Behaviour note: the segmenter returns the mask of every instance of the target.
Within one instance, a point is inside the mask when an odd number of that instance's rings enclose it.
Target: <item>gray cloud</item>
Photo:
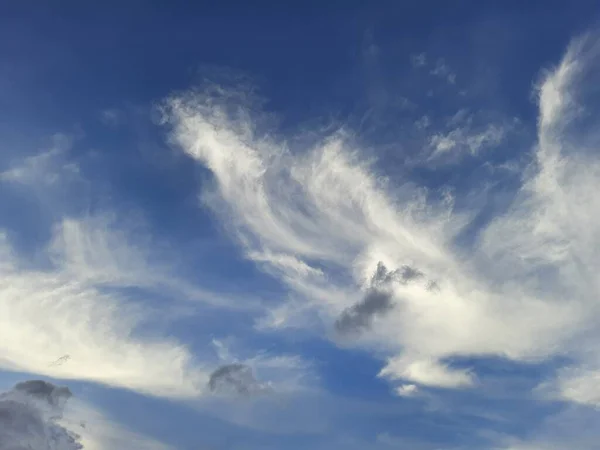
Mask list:
[[[400,268],[393,271],[389,271],[382,262],[379,262],[376,270],[372,278],[371,282],[373,286],[378,286],[388,284],[392,282],[398,282],[402,284],[407,284],[407,283],[424,277],[423,273],[417,269],[407,265],[404,265]]]
[[[391,271],[380,261],[371,280],[371,285],[362,301],[361,301],[344,311],[337,320],[335,324],[336,330],[342,334],[347,334],[353,332],[358,332],[368,328],[375,317],[384,315],[391,310],[394,306],[392,299],[392,294],[388,287],[392,283],[397,283],[406,284],[424,278],[424,274],[419,270],[408,265],[404,265],[398,269]]]
[[[58,366],[62,365],[66,363],[71,359],[70,355],[67,354],[62,356],[50,364],[52,366]]]
[[[49,382],[38,380],[30,380],[18,384],[10,390],[0,394],[0,450],[79,450],[83,448],[79,441],[79,436],[71,432],[57,423],[57,419],[61,418],[64,406],[72,394],[68,388],[56,386]]]
[[[208,384],[208,386],[211,392],[217,394],[246,396],[266,391],[267,387],[257,381],[252,369],[248,365],[240,363],[232,363],[221,366],[211,373]]]
[[[386,291],[380,290],[376,288],[370,288],[364,299],[342,313],[335,324],[336,330],[343,334],[360,331],[369,327],[374,317],[378,315],[383,315],[393,308],[393,303],[391,297],[391,293]]]

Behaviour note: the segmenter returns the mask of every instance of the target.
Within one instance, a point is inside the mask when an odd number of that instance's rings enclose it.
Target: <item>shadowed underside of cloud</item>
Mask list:
[[[172,139],[185,153],[212,172],[215,184],[201,196],[245,249],[247,256],[287,285],[292,293],[291,304],[282,304],[272,325],[279,328],[301,321],[300,315],[316,312],[326,326],[363,329],[356,343],[385,351],[390,357],[379,375],[416,384],[451,388],[472,385],[475,374],[447,364],[452,357],[491,355],[527,362],[571,352],[577,363],[598,364],[600,355],[589,344],[599,337],[591,326],[600,316],[597,299],[599,259],[595,250],[600,244],[600,229],[596,222],[600,209],[597,191],[600,187],[600,163],[593,151],[598,135],[590,125],[583,140],[575,121],[585,99],[580,93],[590,86],[586,75],[598,62],[598,37],[588,36],[572,43],[558,68],[548,72],[539,86],[538,142],[534,149],[535,163],[525,171],[517,198],[508,212],[485,225],[473,249],[458,248],[457,237],[469,224],[470,215],[455,211],[452,197],[438,203],[422,189],[403,179],[387,180],[377,174],[347,129],[317,139],[301,151],[291,144],[296,136],[283,136],[265,126],[265,121],[244,92],[217,86],[176,95],[166,101],[164,119],[172,128]],[[593,401],[598,392],[594,393],[560,389],[561,395],[580,402]],[[390,273],[385,292],[370,285],[381,267]],[[491,132],[480,139],[499,142],[502,134]],[[442,145],[434,129],[430,141]],[[367,327],[376,316],[377,326]]]
[[[57,422],[62,416],[63,409],[71,394],[68,388],[58,387],[48,382],[37,380],[32,380],[17,384],[13,389],[0,395],[0,450],[75,450],[83,448],[78,435],[68,430]]]

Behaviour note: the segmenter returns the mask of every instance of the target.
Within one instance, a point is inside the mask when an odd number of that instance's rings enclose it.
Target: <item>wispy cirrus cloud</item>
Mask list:
[[[415,54],[411,55],[410,59],[412,66],[417,68],[420,67],[425,66],[427,62],[427,57],[426,53],[422,52],[423,53]]]
[[[42,374],[59,378],[88,380],[127,388],[161,396],[187,396],[199,394],[202,390],[201,385],[207,374],[199,367],[186,347],[176,341],[155,336],[147,338],[135,337],[135,331],[150,317],[139,306],[116,293],[108,294],[87,278],[74,277],[72,273],[59,268],[39,269],[30,267],[18,257],[4,237],[2,253],[3,260],[0,290],[2,314],[2,342],[0,346],[1,364],[4,369]],[[50,364],[65,353],[71,357],[61,365]],[[164,364],[156,364],[159,359]]]
[[[3,311],[0,352],[0,367],[7,370],[28,372],[65,379],[85,380],[124,388],[159,397],[190,398],[209,393],[210,374],[219,366],[210,355],[210,335],[205,335],[206,352],[195,355],[186,343],[162,333],[172,317],[177,318],[176,308],[187,309],[186,317],[210,309],[245,313],[262,311],[260,300],[248,295],[241,298],[224,289],[218,292],[205,289],[195,281],[181,277],[177,272],[178,262],[171,249],[152,238],[143,220],[137,218],[128,220],[108,211],[72,213],[63,203],[69,202],[61,197],[66,188],[85,184],[85,176],[76,164],[69,162],[63,148],[52,149],[36,156],[28,157],[19,164],[15,161],[0,181],[17,184],[30,191],[42,203],[52,205],[53,211],[49,240],[37,248],[34,256],[22,254],[13,244],[9,233],[0,231],[0,307]],[[282,371],[261,371],[263,383],[282,376]],[[252,362],[252,368],[269,366],[270,357]],[[65,167],[74,167],[75,178],[64,178]],[[150,325],[159,326],[154,332]]]
[[[446,80],[450,84],[455,84],[456,80],[456,74],[450,67],[443,58],[439,58],[436,62],[435,66],[433,68],[430,72],[433,76],[439,77]]]
[[[248,257],[286,284],[293,293],[291,311],[315,311],[326,329],[361,302],[380,263],[395,272],[404,266],[415,267],[436,281],[436,290],[422,283],[391,283],[391,295],[395,308],[379,308],[378,324],[355,341],[360,345],[378,349],[390,355],[380,375],[418,386],[463,387],[476,383],[476,372],[452,366],[452,357],[490,355],[521,361],[537,360],[571,351],[573,343],[596,315],[594,278],[590,275],[597,262],[590,249],[595,248],[596,228],[591,221],[596,201],[590,197],[598,184],[594,159],[588,156],[583,164],[577,149],[565,143],[564,124],[573,117],[570,89],[578,87],[570,77],[576,68],[596,57],[586,49],[593,40],[572,45],[560,66],[546,77],[540,87],[538,144],[534,149],[538,164],[526,171],[518,198],[507,214],[495,218],[483,229],[475,247],[467,251],[458,246],[456,238],[469,219],[452,208],[452,201],[437,203],[406,180],[395,180],[395,186],[380,177],[364,158],[351,133],[341,131],[316,140],[302,151],[288,149],[287,138],[267,129],[242,92],[219,87],[180,94],[167,100],[165,119],[172,127],[172,137],[185,153],[212,172],[215,185],[203,193],[203,200],[216,212],[246,251]],[[442,152],[461,145],[471,152],[500,142],[505,132],[490,125],[476,131],[464,129],[445,135],[431,134],[430,142]],[[285,323],[285,313],[278,324]]]
[[[114,214],[102,213],[73,216],[63,211],[61,201],[50,199],[54,209],[50,239],[32,256],[21,254],[4,230],[0,232],[0,296],[1,322],[0,367],[8,370],[35,373],[58,378],[86,380],[130,389],[152,395],[172,397],[191,397],[203,394],[211,368],[202,366],[184,344],[172,338],[146,332],[143,338],[140,331],[156,318],[156,308],[143,301],[144,296],[160,295],[176,302],[181,301],[218,307],[248,309],[248,303],[236,305],[224,292],[222,297],[174,275],[173,269],[139,227],[135,236],[130,225],[119,222]],[[82,183],[79,167],[65,159],[66,147],[54,148],[15,164],[2,174],[2,183],[17,183],[45,201],[52,193],[61,192],[72,183]],[[126,290],[132,287],[141,291],[134,299]],[[77,175],[74,179],[64,177],[64,170]],[[62,357],[61,364],[54,363]]]
[[[483,112],[473,112],[466,109],[460,109],[454,114],[445,120],[443,126],[436,130],[430,130],[430,134],[426,138],[426,148],[430,153],[426,156],[427,162],[437,162],[456,163],[466,156],[481,156],[485,151],[494,150],[505,143],[518,124],[518,120],[514,118],[510,120],[502,119],[489,120]],[[425,116],[414,124],[418,129],[425,130],[430,124],[429,119]]]
[[[66,153],[69,151],[73,144],[74,137],[70,135],[62,133],[57,133],[52,136],[50,148],[38,154],[27,157],[22,161],[15,162],[0,174],[0,182],[4,182],[38,188],[47,188],[64,182],[64,177],[77,177],[79,174],[79,168],[77,164],[69,162],[66,157]]]

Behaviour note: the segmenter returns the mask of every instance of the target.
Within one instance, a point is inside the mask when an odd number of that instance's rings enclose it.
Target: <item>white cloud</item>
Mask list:
[[[505,139],[512,126],[507,123],[488,123],[484,125],[475,125],[475,116],[462,108],[447,121],[447,131],[438,132],[432,135],[428,139],[428,146],[431,152],[428,158],[429,161],[443,159],[457,160],[466,154],[476,156],[482,151],[498,147]]]
[[[417,68],[425,66],[427,62],[427,58],[425,53],[421,53],[419,54],[412,54],[410,58],[412,66]]]
[[[415,127],[420,130],[423,130],[428,128],[431,124],[431,119],[426,115],[424,115],[414,123]]]
[[[437,60],[435,67],[429,72],[435,76],[446,80],[450,84],[455,84],[456,80],[456,75],[445,61],[445,60],[441,58]]]
[[[185,94],[169,100],[165,116],[173,127],[173,138],[187,154],[214,173],[214,189],[204,192],[204,198],[242,243],[249,256],[287,284],[306,310],[315,311],[326,326],[332,326],[341,313],[359,302],[380,262],[391,271],[406,265],[422,271],[429,283],[392,283],[394,307],[380,317],[355,342],[387,353],[390,359],[380,374],[412,384],[447,387],[467,386],[475,381],[469,372],[446,362],[457,356],[495,355],[523,362],[548,357],[571,349],[582,328],[598,318],[596,304],[598,260],[594,250],[600,245],[596,220],[600,207],[595,193],[600,186],[599,163],[594,159],[581,160],[577,154],[557,154],[570,147],[554,136],[567,110],[556,111],[565,104],[564,63],[548,77],[554,88],[541,87],[539,145],[536,151],[539,167],[529,169],[519,198],[508,214],[494,219],[471,252],[456,248],[455,238],[467,220],[445,204],[434,204],[408,183],[396,179],[396,187],[376,175],[346,132],[328,136],[304,152],[288,150],[285,139],[259,128],[260,121],[240,94],[220,89]],[[462,131],[435,142],[444,151],[456,144],[448,142],[453,136],[472,151],[500,140],[503,131],[489,126],[472,134]],[[287,319],[279,314],[279,326]]]
[[[396,394],[399,396],[404,397],[408,397],[416,395],[418,392],[418,388],[416,385],[412,384],[403,384],[405,385],[401,385],[396,388]]]
[[[102,123],[110,127],[116,128],[120,125],[122,125],[124,121],[123,112],[118,109],[114,108],[109,108],[101,111],[100,115],[100,119]]]
[[[152,241],[142,221],[127,222],[110,213],[73,217],[61,216],[61,208],[57,205],[54,212],[56,219],[48,246],[38,249],[35,266],[31,260],[22,258],[12,246],[7,234],[0,228],[0,367],[8,370],[31,372],[64,379],[82,379],[126,388],[153,395],[172,397],[189,397],[204,394],[213,363],[196,360],[187,347],[178,341],[142,329],[151,321],[166,322],[181,303],[186,301],[195,314],[205,305],[236,311],[261,311],[261,300],[247,294],[243,298],[223,292],[211,292],[177,275],[177,264],[169,262],[173,252],[166,246]],[[30,158],[12,168],[13,179],[35,192],[47,190],[47,175],[57,178],[52,183],[63,189],[65,180],[56,176],[68,162],[63,150],[53,150]],[[157,296],[163,300],[149,305],[142,296]],[[279,261],[284,267],[293,267],[293,260],[284,258]],[[128,288],[136,288],[136,300],[129,299]],[[274,372],[263,374],[265,380],[270,381],[269,375],[283,376]]]
[[[67,177],[76,177],[79,173],[79,169],[77,165],[66,162],[65,155],[72,147],[73,137],[62,133],[57,133],[52,138],[52,144],[50,148],[38,154],[28,157],[4,172],[0,172],[0,181],[32,186],[34,185],[39,188],[48,188],[61,182]]]
[[[539,100],[540,106],[536,168],[527,175],[521,193],[508,215],[498,219],[487,229],[483,242],[483,249],[509,277],[525,278],[547,304],[563,304],[575,313],[567,325],[571,339],[557,350],[568,351],[569,356],[585,364],[580,368],[562,370],[557,381],[557,389],[565,399],[582,403],[600,403],[600,392],[595,381],[600,373],[600,352],[596,349],[600,336],[594,328],[600,313],[597,300],[600,289],[596,274],[600,266],[600,259],[594,250],[600,243],[600,229],[596,219],[600,211],[600,202],[595,194],[600,187],[600,160],[584,146],[580,146],[575,119],[585,105],[576,101],[594,78],[586,79],[584,75],[598,68],[598,40],[592,36],[587,36],[572,43],[559,66],[547,75],[539,87]],[[600,142],[597,135],[586,133],[586,140],[593,140],[592,145]]]
[[[106,294],[89,279],[57,267],[45,270],[27,267],[27,262],[19,259],[4,240],[3,261],[0,284],[0,366],[6,369],[42,374],[57,378],[89,380],[162,396],[192,396],[201,392],[207,376],[196,364],[188,350],[178,342],[157,336],[136,337],[135,332],[149,316],[138,307],[118,294]],[[59,365],[51,363],[63,355],[70,355],[69,361]],[[106,266],[107,273],[111,273],[115,266]]]

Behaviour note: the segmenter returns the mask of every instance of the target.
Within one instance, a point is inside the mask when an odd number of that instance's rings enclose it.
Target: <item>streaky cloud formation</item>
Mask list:
[[[172,274],[172,267],[143,233],[144,227],[138,226],[135,233],[113,213],[103,211],[76,217],[62,212],[60,202],[51,201],[57,217],[51,228],[51,239],[37,252],[35,260],[18,252],[6,231],[0,230],[0,295],[1,301],[0,367],[6,370],[28,372],[66,379],[88,380],[158,396],[183,398],[203,395],[210,371],[210,361],[200,362],[184,344],[172,338],[165,338],[156,333],[140,332],[168,303],[153,308],[138,296],[134,299],[125,291],[135,288],[143,297],[159,294],[169,300],[219,308],[247,311],[255,308],[248,299],[244,304],[232,300],[228,294],[211,292]],[[77,187],[84,181],[78,166],[64,159],[68,139],[58,134],[51,150],[27,158],[1,174],[0,182],[15,184],[44,196],[48,201],[53,190]],[[73,178],[65,177],[65,173],[77,175]]]
[[[321,137],[300,151],[294,144],[296,136],[283,136],[269,126],[245,92],[221,86],[181,93],[166,100],[164,119],[172,128],[172,139],[186,154],[213,173],[214,186],[202,192],[202,202],[211,207],[244,248],[248,257],[289,287],[293,298],[278,309],[277,328],[298,320],[298,314],[316,312],[325,328],[332,327],[340,317],[359,317],[354,324],[360,327],[378,312],[378,323],[356,339],[357,345],[378,349],[389,355],[380,376],[417,386],[452,388],[473,386],[478,374],[450,363],[454,357],[493,356],[525,363],[568,354],[575,355],[575,376],[566,371],[558,380],[559,395],[572,401],[596,403],[594,385],[580,382],[596,375],[597,352],[585,342],[598,342],[591,324],[598,319],[596,269],[600,261],[593,250],[598,247],[597,202],[595,193],[600,183],[597,157],[582,147],[572,132],[584,98],[576,95],[585,87],[583,77],[598,61],[598,36],[591,35],[573,42],[558,67],[548,72],[539,85],[539,118],[537,143],[532,150],[535,161],[523,174],[522,186],[510,210],[483,226],[472,250],[458,247],[457,237],[470,223],[470,215],[456,210],[452,196],[439,203],[408,180],[388,180],[377,174],[371,162],[365,159],[348,129]],[[364,302],[364,294],[380,262],[392,272],[415,266],[430,278],[430,283],[390,283],[390,296]],[[461,139],[470,150],[501,140],[501,130],[484,129],[482,135]],[[450,148],[434,135],[431,142]],[[567,386],[576,377],[579,390]],[[578,368],[592,364],[590,371],[578,372]]]
[[[61,264],[73,257],[67,246],[65,259],[55,260],[56,265],[48,269],[27,268],[27,262],[18,258],[4,234],[0,251],[4,257],[1,269],[0,294],[2,298],[0,321],[0,364],[4,369],[36,373],[61,378],[83,379],[127,388],[161,396],[186,396],[199,394],[206,375],[194,362],[190,352],[180,343],[164,338],[136,338],[134,332],[149,316],[132,302],[115,293],[104,293],[99,285],[91,281],[105,280],[118,281],[121,276],[113,277],[114,266],[105,265],[102,272],[88,270],[80,276],[72,271],[62,268]],[[68,226],[57,228],[56,239],[68,240]],[[52,364],[59,356],[69,354],[71,358],[63,364]],[[164,364],[155,364],[160,359]]]
[[[0,450],[266,450],[270,449],[445,450],[598,450],[600,439],[600,281],[600,199],[600,27],[569,41],[567,33],[590,20],[584,6],[479,4],[467,7],[436,5],[437,15],[421,2],[413,5],[300,8],[239,7],[235,14],[200,5],[118,8],[105,4],[74,9],[10,7],[9,14],[0,14],[0,58],[8,70],[0,71],[0,103],[6,106],[0,131]],[[254,73],[264,89],[264,98],[250,79]]]

